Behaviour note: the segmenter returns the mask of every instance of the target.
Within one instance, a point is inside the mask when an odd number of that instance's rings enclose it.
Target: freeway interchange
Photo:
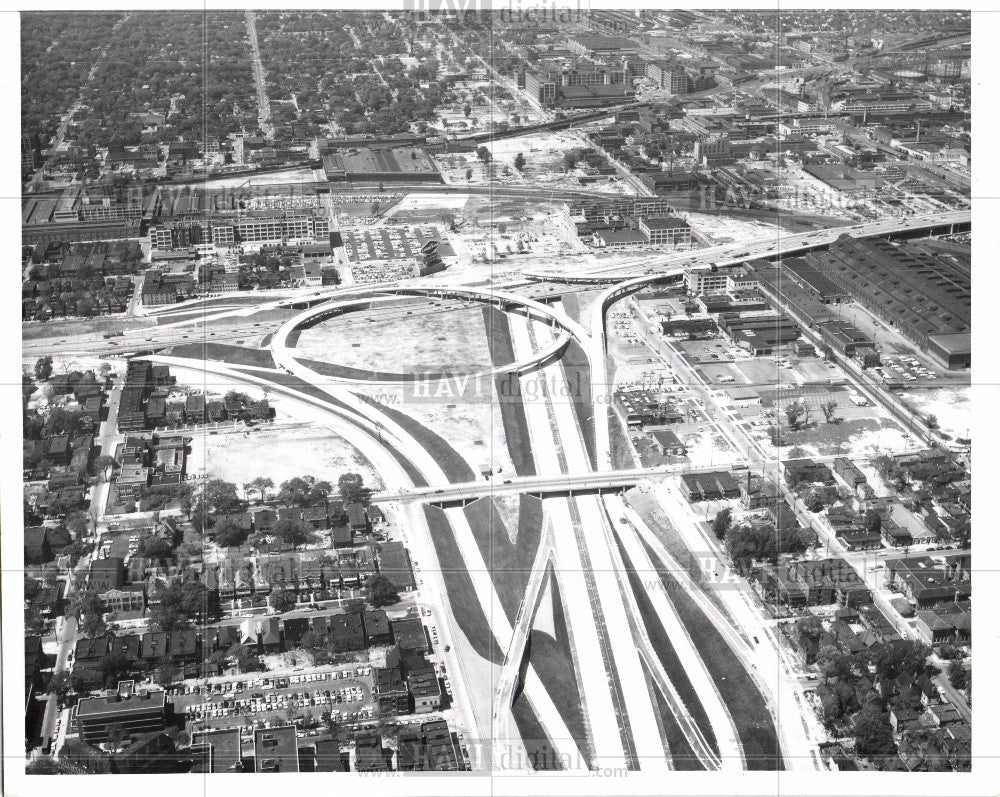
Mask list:
[[[418,552],[457,649],[468,633],[455,618],[446,570],[459,563],[500,660],[483,666],[469,649],[452,653],[457,700],[468,707],[467,726],[485,745],[483,766],[496,771],[522,743],[519,719],[529,716],[568,768],[619,768],[661,773],[676,768],[675,754],[682,746],[702,770],[818,768],[817,736],[801,716],[808,709],[778,640],[744,590],[715,602],[700,584],[681,577],[684,602],[665,590],[657,574],[678,571],[678,564],[638,513],[623,500],[621,491],[654,482],[670,483],[691,467],[615,469],[612,463],[610,391],[605,324],[610,306],[649,283],[677,277],[684,268],[770,257],[825,246],[841,235],[891,235],[968,224],[969,213],[952,213],[810,232],[647,259],[635,265],[600,266],[572,276],[539,272],[503,285],[387,284],[356,289],[314,290],[254,304],[225,307],[127,334],[154,349],[188,337],[182,333],[212,320],[237,326],[236,335],[248,336],[254,314],[275,308],[304,307],[270,333],[267,347],[275,367],[250,367],[228,362],[151,353],[142,356],[231,383],[254,385],[283,396],[322,417],[375,464],[387,487],[374,498],[406,522],[411,550]],[[493,369],[546,387],[523,392],[521,403],[534,461],[534,473],[471,481],[452,480],[423,436],[396,411],[360,396],[363,385],[324,376],[295,354],[294,331],[361,301],[390,302],[402,295],[457,298],[491,304],[506,312],[516,365]],[[490,556],[485,556],[465,506],[502,495],[533,496],[543,504],[545,522],[515,613],[502,601]],[[541,606],[556,606],[555,591],[561,600],[579,707],[579,727],[562,707],[560,687],[528,651]],[[694,613],[710,624],[770,715],[771,747],[750,750],[746,722],[718,670],[719,663],[691,621]],[[586,324],[575,320],[557,297],[547,302],[526,295],[533,279],[606,283]],[[567,350],[578,347],[587,381],[586,407],[556,398],[552,387],[569,382]],[[694,550],[710,546],[677,498],[669,508],[679,533]],[[425,505],[441,511],[456,552],[447,564],[428,526]]]

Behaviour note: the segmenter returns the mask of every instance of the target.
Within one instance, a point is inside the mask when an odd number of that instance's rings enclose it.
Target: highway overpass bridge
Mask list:
[[[688,267],[724,266],[740,264],[751,260],[802,254],[812,250],[826,248],[844,234],[857,238],[886,237],[907,237],[917,235],[949,234],[971,229],[971,211],[965,210],[876,221],[848,226],[841,226],[795,234],[786,234],[750,243],[733,243],[667,254],[638,269],[619,265],[603,265],[584,269],[572,274],[545,271],[523,272],[526,279],[571,283],[607,284],[676,269],[678,274]]]
[[[742,465],[695,467],[685,464],[658,467],[513,477],[501,480],[491,479],[438,486],[417,487],[403,491],[377,493],[371,499],[376,502],[407,501],[437,505],[466,504],[482,498],[497,495],[525,494],[537,497],[573,496],[581,494],[619,493],[637,485],[642,481],[660,479],[692,473],[705,473],[723,470],[744,469]]]

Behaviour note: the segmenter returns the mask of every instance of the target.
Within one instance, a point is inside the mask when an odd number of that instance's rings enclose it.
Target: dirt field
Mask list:
[[[900,398],[917,409],[923,415],[935,415],[941,430],[952,437],[968,438],[972,422],[972,388],[946,388],[899,392]]]
[[[257,428],[248,432],[244,431],[194,434],[189,460],[189,472],[226,480],[241,486],[259,476],[270,477],[276,485],[295,476],[311,475],[335,485],[339,476],[346,472],[360,472],[367,484],[378,490],[382,485],[370,463],[351,445],[330,431],[303,423],[277,421],[272,428]]]
[[[366,370],[389,370],[400,373],[427,371],[469,372],[489,369],[491,365],[480,305],[451,300],[415,301],[360,310],[330,319],[300,333],[295,352],[303,357]]]

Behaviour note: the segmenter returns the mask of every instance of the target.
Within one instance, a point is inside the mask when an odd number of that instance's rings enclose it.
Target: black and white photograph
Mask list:
[[[998,787],[995,558],[995,411],[1000,405],[995,322],[997,227],[986,159],[996,157],[992,10],[950,5],[836,8],[812,4],[698,8],[475,0],[412,0],[379,6],[33,6],[4,12],[5,253],[20,244],[21,269],[5,268],[2,453],[4,783],[8,794],[266,794],[287,785],[310,794],[992,794]],[[973,615],[984,675],[973,720]],[[972,437],[976,437],[980,521],[972,531]]]

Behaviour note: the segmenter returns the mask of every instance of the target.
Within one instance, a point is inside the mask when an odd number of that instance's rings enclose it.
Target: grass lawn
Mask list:
[[[450,525],[443,510],[432,506],[425,506],[424,511],[447,591],[448,601],[457,623],[478,655],[496,664],[502,664],[504,652],[498,647],[474,589]]]
[[[591,398],[589,361],[584,351],[575,340],[571,340],[564,353],[562,360],[570,395],[592,467],[597,468],[594,413]]]
[[[323,375],[337,378],[350,379],[369,382],[403,382],[439,379],[451,376],[455,376],[458,372],[450,374],[436,373],[398,373],[369,370],[309,359],[297,358],[297,361]]]
[[[527,700],[523,697],[519,697],[514,703],[512,710],[514,720],[530,762],[532,768],[536,771],[554,771],[563,769],[562,762]]]
[[[636,467],[635,457],[630,446],[626,431],[617,412],[610,411],[609,435],[613,467],[617,469],[630,469]]]
[[[628,571],[628,578],[651,642],[668,676],[711,748],[718,754],[718,746],[707,714],[671,642],[668,634],[657,616],[650,600],[644,589],[639,576],[632,568],[622,550],[622,555]],[[668,735],[668,743],[673,747],[673,741]]]
[[[529,496],[520,496],[519,523],[516,544],[511,544],[506,525],[499,514],[492,498],[486,497],[469,504],[464,510],[483,557],[493,577],[493,582],[501,603],[510,622],[514,622],[530,576],[530,571],[541,536],[542,520],[541,501]]]
[[[550,567],[548,575],[553,595],[555,639],[543,632],[532,631],[530,635],[530,650],[529,659],[554,703],[582,755],[590,762],[590,744],[586,733],[581,700],[569,642],[569,636],[557,582],[554,578],[554,572]]]
[[[499,398],[499,409],[508,451],[518,476],[536,475],[536,470],[520,386],[519,378],[513,374],[502,374],[494,377],[496,391]]]
[[[499,374],[493,377],[507,448],[518,476],[535,475],[536,471],[522,400],[519,379],[514,374]],[[508,320],[505,314],[493,305],[484,305],[482,309],[491,359],[494,367],[501,367],[513,363],[515,358]]]
[[[487,304],[482,306],[482,312],[490,355],[494,367],[506,366],[515,362],[513,347],[507,317],[503,311],[491,304]]]
[[[170,356],[183,357],[194,359],[207,359],[234,365],[242,365],[275,369],[276,367],[270,351],[262,349],[254,349],[241,346],[204,342],[179,344],[170,349]]]
[[[351,415],[355,415],[354,411],[341,402],[320,389],[306,382],[297,376],[276,370],[268,378],[275,384],[301,393],[316,399],[321,402],[345,410]],[[400,452],[386,442],[385,446],[407,474],[415,486],[422,487],[428,486],[427,482],[416,467]]]
[[[694,754],[691,748],[673,715],[664,697],[660,694],[659,690],[654,688],[657,709],[664,731],[672,761],[673,770],[682,771],[705,771],[705,767]]]
[[[359,394],[359,398],[376,406],[411,435],[419,445],[427,451],[443,470],[449,482],[467,482],[474,481],[476,477],[471,468],[462,456],[440,436],[418,422],[409,415],[382,404],[377,404],[372,398]]]
[[[748,769],[768,771],[783,769],[780,749],[773,721],[765,699],[752,678],[714,625],[669,572],[659,571],[660,579],[708,669],[733,719],[746,757]],[[651,550],[646,546],[651,559],[657,561]]]

